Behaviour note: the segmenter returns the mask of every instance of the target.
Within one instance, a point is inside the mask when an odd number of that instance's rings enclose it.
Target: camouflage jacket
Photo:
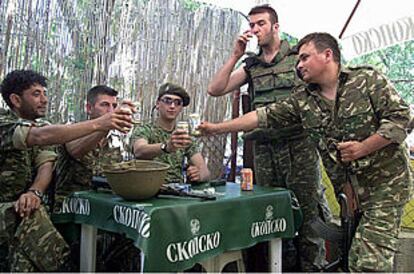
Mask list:
[[[249,88],[249,95],[251,99],[252,110],[283,99],[289,96],[294,86],[301,83],[295,72],[295,66],[297,59],[296,55],[291,55],[291,50],[287,41],[281,40],[280,49],[270,64],[261,60],[260,56],[252,56],[245,59],[246,66],[244,68],[248,76]],[[277,131],[273,129],[257,129],[245,135],[246,138],[264,142],[275,141],[281,141],[282,137],[292,139],[293,137],[304,138],[303,127],[296,125],[292,125],[291,127],[282,129]]]
[[[105,166],[122,161],[122,157],[121,150],[119,146],[114,147],[111,145],[113,136],[108,134],[107,140],[104,145],[100,146],[99,145],[94,149],[90,151],[81,158],[77,159],[73,158],[68,152],[65,145],[58,146],[58,158],[56,170],[57,181],[56,198],[57,205],[59,204],[61,199],[66,196],[75,191],[90,190],[92,176],[104,176],[103,171]]]
[[[10,202],[15,200],[25,191],[31,186],[36,175],[37,168],[47,162],[56,161],[56,155],[52,148],[35,146],[28,148],[26,144],[26,139],[31,127],[42,126],[49,123],[42,120],[30,121],[19,118],[15,113],[9,110],[0,109],[0,185],[1,189],[0,198],[0,202]]]
[[[383,76],[371,68],[355,68],[351,69],[343,69],[340,74],[336,100],[331,102],[325,99],[319,95],[319,86],[313,85],[299,85],[288,99],[257,110],[259,118],[259,126],[264,127],[282,128],[294,124],[301,124],[316,144],[335,189],[337,193],[347,179],[347,173],[351,171],[357,175],[359,200],[362,208],[389,206],[406,202],[409,197],[412,186],[412,176],[410,172],[407,149],[404,140],[406,136],[406,128],[409,121],[409,109],[407,105]],[[362,158],[352,162],[347,168],[337,158],[336,143],[344,141],[362,141],[376,133],[391,141],[391,144]]]
[[[164,153],[159,156],[155,157],[153,160],[162,162],[170,165],[170,169],[168,170],[166,182],[183,182],[182,169],[183,164],[185,156],[189,160],[195,154],[200,152],[198,144],[194,141],[189,147],[184,150],[178,150],[174,153]],[[135,128],[131,138],[131,144],[134,144],[134,141],[142,138],[147,140],[149,144],[162,143],[167,142],[170,138],[172,132],[168,132],[157,125],[153,123],[149,124],[146,124],[140,127]]]

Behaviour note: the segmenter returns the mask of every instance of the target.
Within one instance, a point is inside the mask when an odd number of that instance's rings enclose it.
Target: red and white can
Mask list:
[[[253,173],[252,169],[248,168],[242,168],[240,172],[242,177],[241,188],[244,191],[252,191],[253,189]]]

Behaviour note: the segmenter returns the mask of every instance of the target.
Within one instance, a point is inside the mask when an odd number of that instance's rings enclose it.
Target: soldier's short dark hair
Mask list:
[[[339,64],[341,63],[341,56],[339,46],[337,41],[333,36],[328,33],[320,32],[314,32],[316,33],[311,33],[302,38],[298,43],[296,47],[297,47],[298,52],[302,46],[309,43],[309,42],[313,42],[317,51],[319,53],[328,48],[330,48],[333,52],[333,57],[335,62]]]
[[[38,84],[46,88],[47,86],[47,78],[40,74],[34,71],[30,70],[15,70],[7,74],[0,85],[0,90],[3,99],[12,110],[14,107],[10,99],[10,95],[14,93],[22,97],[23,91],[29,89],[33,85]]]
[[[252,15],[262,13],[268,13],[269,15],[270,20],[272,24],[278,23],[278,16],[276,12],[270,5],[266,4],[262,5],[259,5],[252,8],[248,14],[249,16]]]
[[[105,85],[98,85],[93,87],[87,92],[87,103],[94,105],[96,102],[98,95],[104,95],[113,96],[117,96],[119,92],[114,89]]]

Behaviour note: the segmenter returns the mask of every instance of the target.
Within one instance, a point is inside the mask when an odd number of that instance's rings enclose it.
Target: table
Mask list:
[[[280,238],[292,238],[301,222],[301,213],[298,207],[292,205],[291,192],[281,188],[263,187],[255,186],[254,191],[241,191],[239,185],[234,183],[228,183],[224,186],[216,187],[216,192],[221,193],[215,201],[202,201],[198,199],[163,195],[143,201],[126,201],[108,191],[90,191],[76,192],[66,199],[59,214],[55,214],[51,217],[55,223],[66,223],[71,222],[82,224],[81,251],[81,271],[94,271],[95,263],[96,229],[100,229],[124,234],[134,241],[134,245],[141,250],[144,257],[143,271],[165,272],[170,271],[182,271],[191,267],[196,263],[218,255],[226,251],[243,249],[264,241],[271,241],[271,255],[271,270],[276,272],[281,271],[281,243]]]

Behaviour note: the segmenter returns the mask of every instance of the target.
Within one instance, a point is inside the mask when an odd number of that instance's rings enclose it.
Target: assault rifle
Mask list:
[[[216,200],[216,197],[213,195],[205,193],[196,193],[190,190],[184,188],[178,184],[165,184],[163,185],[162,185],[158,194],[161,195],[169,195],[185,197],[194,198],[198,198],[204,200]]]
[[[312,221],[311,226],[314,231],[322,238],[338,244],[340,248],[340,253],[338,259],[330,263],[322,268],[322,272],[332,272],[339,269],[345,272],[349,272],[349,263],[348,259],[349,251],[351,246],[352,240],[361,216],[359,212],[352,212],[349,207],[348,197],[344,193],[340,193],[338,196],[339,203],[341,208],[340,212],[341,218],[341,224],[342,225],[338,226],[332,223],[328,224],[326,223],[318,217],[318,218]]]

